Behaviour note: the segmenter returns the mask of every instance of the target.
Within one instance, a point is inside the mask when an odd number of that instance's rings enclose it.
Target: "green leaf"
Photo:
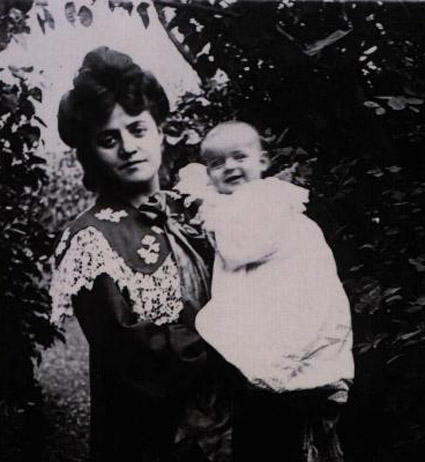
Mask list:
[[[419,257],[417,258],[412,258],[408,259],[408,262],[415,267],[416,270],[421,273],[424,272],[425,272],[425,258],[423,257]]]
[[[317,41],[309,45],[304,48],[304,53],[309,56],[313,56],[319,53],[324,49],[346,37],[347,35],[351,33],[353,29],[342,30],[340,29],[335,31],[331,34],[325,38]]]
[[[144,27],[147,29],[149,25],[150,21],[148,10],[149,4],[145,2],[141,2],[137,7],[136,10],[140,17],[141,17]]]
[[[398,336],[397,339],[400,340],[404,340],[402,341],[408,340],[413,338],[419,334],[422,333],[422,329],[417,329],[415,331],[403,334]]]
[[[29,95],[35,99],[36,101],[41,102],[42,102],[42,92],[40,88],[36,87],[34,87],[29,91]]]
[[[27,74],[33,72],[34,68],[33,66],[29,66],[25,67],[26,66],[19,66],[21,67],[10,65],[8,67],[11,72],[13,76],[19,79],[25,79],[27,76]]]
[[[416,305],[425,306],[425,296],[422,296],[420,297],[414,302]]]
[[[65,3],[65,16],[68,21],[73,25],[75,24],[76,18],[76,9],[75,5],[73,1],[72,1]]]
[[[47,7],[43,7],[44,17],[45,24],[46,22],[50,28],[53,29],[55,28],[55,22],[53,17]]]
[[[133,2],[129,0],[109,0],[109,7],[112,11],[116,8],[122,8],[127,11],[130,16],[132,12],[134,7]]]
[[[93,16],[92,12],[88,7],[84,6],[83,6],[79,9],[78,14],[78,16],[80,20],[80,22],[84,27],[88,27],[92,24],[93,20]]]
[[[46,22],[44,18],[38,13],[37,14],[37,20],[44,35],[46,30],[45,27],[45,22]]]
[[[201,75],[203,75],[209,78],[213,77],[217,71],[217,67],[215,63],[209,60],[209,56],[205,55],[200,55],[202,56],[199,56],[196,62],[197,67]]]
[[[13,113],[15,113],[18,109],[18,97],[16,93],[14,92],[8,92],[4,91],[0,96],[0,101],[2,105],[8,109]]]

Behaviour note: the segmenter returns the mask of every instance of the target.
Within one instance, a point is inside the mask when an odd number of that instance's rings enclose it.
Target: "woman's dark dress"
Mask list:
[[[171,192],[158,194],[139,209],[112,198],[101,198],[95,206],[76,219],[64,232],[57,248],[51,291],[54,309],[53,316],[57,320],[74,310],[90,346],[91,402],[91,455],[93,461],[138,461],[149,462],[229,460],[229,433],[227,407],[221,400],[227,369],[216,354],[205,344],[194,329],[194,318],[208,298],[209,271],[204,262],[213,259],[195,219],[196,204],[186,197]]]

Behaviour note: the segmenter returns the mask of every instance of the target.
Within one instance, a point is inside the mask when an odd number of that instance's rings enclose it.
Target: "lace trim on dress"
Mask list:
[[[107,274],[118,286],[121,291],[126,290],[131,301],[133,311],[139,315],[140,319],[160,325],[176,321],[183,307],[178,270],[170,254],[154,274],[145,274],[133,271],[125,262],[111,247],[100,231],[93,227],[88,227],[75,234],[71,240],[67,251],[57,268],[53,271],[50,292],[52,300],[52,323],[59,323],[64,317],[72,315],[72,296],[76,295],[83,288],[91,291],[96,278],[102,274]]]

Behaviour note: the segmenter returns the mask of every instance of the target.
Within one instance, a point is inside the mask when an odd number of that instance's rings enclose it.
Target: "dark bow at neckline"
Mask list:
[[[161,191],[156,193],[151,196],[136,209],[151,221],[164,223],[171,216],[171,212],[169,207],[167,203],[167,197],[165,191]]]

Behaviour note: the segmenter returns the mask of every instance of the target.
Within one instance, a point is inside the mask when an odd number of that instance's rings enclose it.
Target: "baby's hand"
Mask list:
[[[202,164],[196,163],[191,163],[180,169],[178,173],[180,181],[175,185],[174,189],[176,189],[182,193],[189,194],[198,198],[203,199],[210,188],[209,183],[209,179],[206,171],[206,167]]]

